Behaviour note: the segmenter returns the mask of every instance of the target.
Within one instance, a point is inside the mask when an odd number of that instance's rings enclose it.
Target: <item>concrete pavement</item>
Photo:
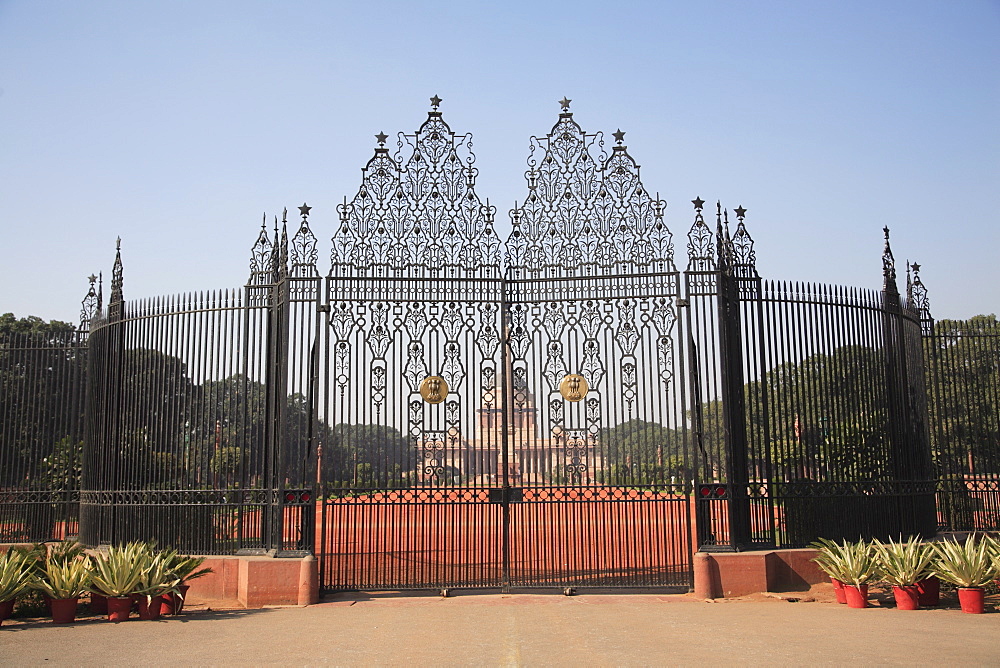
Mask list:
[[[857,610],[830,602],[831,595],[821,584],[797,603],[759,595],[748,599],[707,602],[685,595],[625,594],[459,594],[445,599],[431,594],[337,595],[315,606],[248,610],[193,610],[155,622],[132,620],[118,625],[94,618],[63,627],[43,620],[8,620],[0,630],[0,666],[179,665],[183,666],[310,665],[375,666],[624,666],[732,664],[746,666],[801,665],[1000,665],[1000,613],[969,615],[954,609],[900,611],[888,606]]]

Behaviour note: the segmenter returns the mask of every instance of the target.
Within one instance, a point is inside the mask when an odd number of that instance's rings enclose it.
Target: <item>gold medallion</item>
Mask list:
[[[569,374],[564,377],[559,386],[559,390],[562,396],[568,401],[575,402],[582,400],[589,390],[589,385],[586,379],[582,375],[576,374]]]
[[[429,376],[423,380],[420,386],[420,394],[427,403],[435,404],[443,402],[447,396],[449,390],[447,382],[441,377],[437,376]]]

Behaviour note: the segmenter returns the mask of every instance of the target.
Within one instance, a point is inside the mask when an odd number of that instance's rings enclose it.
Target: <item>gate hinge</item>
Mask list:
[[[489,502],[502,504],[519,503],[523,500],[523,488],[491,488],[489,491]]]

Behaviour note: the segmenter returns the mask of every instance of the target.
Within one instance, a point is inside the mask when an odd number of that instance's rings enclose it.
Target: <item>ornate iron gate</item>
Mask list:
[[[494,225],[494,208],[478,199],[470,135],[453,134],[435,107],[415,135],[399,134],[393,156],[382,133],[356,196],[340,206],[341,224],[333,240],[332,267],[326,285],[328,324],[324,329],[325,371],[318,422],[332,425],[322,442],[318,470],[325,487],[319,551],[325,588],[436,588],[490,586],[685,586],[690,584],[692,467],[686,425],[690,389],[685,374],[688,340],[677,311],[682,295],[670,231],[663,225],[663,202],[647,193],[619,132],[608,156],[602,135],[585,134],[565,105],[550,134],[532,141],[527,198],[512,211],[513,227],[504,256]],[[700,250],[712,254],[710,231]]]

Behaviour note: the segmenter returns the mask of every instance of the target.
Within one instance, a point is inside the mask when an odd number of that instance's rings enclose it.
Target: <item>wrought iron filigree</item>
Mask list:
[[[266,212],[263,216],[260,234],[251,251],[250,272],[250,285],[267,285],[274,282],[273,263],[275,262],[274,251],[275,243],[270,239],[266,227]]]
[[[311,277],[318,276],[316,264],[318,258],[317,241],[309,226],[308,217],[311,208],[305,202],[299,209],[302,220],[298,230],[291,240],[291,277]],[[283,216],[287,216],[287,208]]]
[[[113,320],[120,319],[123,315],[124,304],[123,293],[123,266],[121,258],[121,238],[118,237],[116,243],[116,256],[113,267],[112,275],[111,292],[109,304],[109,317]]]
[[[554,277],[567,275],[662,271],[673,270],[672,235],[663,222],[664,202],[646,191],[639,177],[639,167],[621,142],[625,133],[614,133],[618,142],[608,154],[604,147],[604,133],[588,134],[577,124],[565,101],[558,120],[546,137],[531,137],[527,172],[528,196],[511,211],[513,229],[507,241],[507,265],[515,277]]]
[[[922,319],[930,319],[930,309],[929,300],[926,289],[919,274],[920,269],[920,265],[915,263],[911,264],[907,263],[907,276],[908,280],[907,291],[907,300],[910,307],[920,313]],[[912,279],[910,275],[912,269]]]
[[[386,136],[380,133],[374,155],[362,171],[362,183],[355,197],[338,207],[341,223],[333,239],[331,276],[386,276],[419,275],[449,277],[498,277],[500,270],[500,241],[494,229],[495,207],[481,201],[475,191],[477,173],[470,134],[458,135],[447,125],[432,98],[432,109],[423,125],[413,134],[399,133],[396,154],[392,157],[384,144]]]
[[[896,281],[896,273],[894,259],[889,240],[890,231],[887,226],[883,228],[884,235],[883,264],[884,288],[886,291],[897,292]]]
[[[96,315],[99,309],[96,285],[98,277],[92,274],[88,279],[90,284],[89,289],[81,304],[80,325],[79,327],[80,331],[89,331],[91,322]]]
[[[702,212],[704,201],[697,197],[693,202],[695,209],[695,219],[688,233],[688,260],[687,271],[714,271],[716,267],[714,240],[714,235],[705,222]]]

